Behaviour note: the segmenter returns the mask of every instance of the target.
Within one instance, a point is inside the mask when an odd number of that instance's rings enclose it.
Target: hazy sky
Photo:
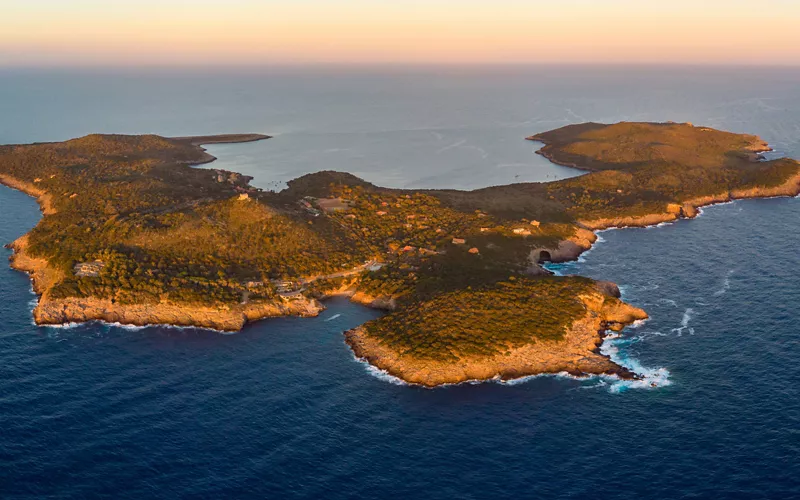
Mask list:
[[[0,65],[146,64],[349,63],[470,63],[565,62],[769,64],[800,64],[800,0],[347,0],[0,0]]]

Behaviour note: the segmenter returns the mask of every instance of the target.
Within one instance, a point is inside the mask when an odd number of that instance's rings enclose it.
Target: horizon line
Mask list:
[[[68,63],[44,64],[40,63],[22,64],[0,64],[0,70],[5,69],[229,69],[233,68],[252,69],[288,68],[292,69],[315,68],[458,68],[485,67],[506,67],[510,68],[529,67],[622,67],[663,68],[667,67],[700,68],[800,68],[800,62],[777,63],[773,62],[664,62],[634,61],[622,62],[572,61],[557,62],[549,61],[526,61],[512,62],[508,61],[438,62],[427,61],[389,62],[374,61],[340,62],[326,61],[292,62],[274,62],[231,63],[221,62],[206,63],[190,62],[183,63],[167,62],[120,64],[111,62],[95,63]]]

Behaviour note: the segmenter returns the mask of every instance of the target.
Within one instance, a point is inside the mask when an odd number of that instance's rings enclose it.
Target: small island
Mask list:
[[[388,311],[384,316],[343,334],[356,356],[407,382],[429,387],[471,381],[565,372],[575,375],[611,374],[626,378],[639,377],[598,351],[605,334],[647,317],[645,311],[621,302],[617,285],[576,276],[554,277],[541,264],[575,259],[596,241],[595,230],[614,227],[645,226],[697,215],[700,206],[741,198],[796,196],[800,191],[800,163],[791,159],[764,160],[768,145],[758,137],[675,123],[575,124],[528,138],[545,144],[538,152],[555,163],[587,171],[585,175],[556,182],[515,184],[475,190],[399,190],[379,187],[346,173],[327,171],[301,176],[277,194],[252,187],[248,176],[200,165],[215,160],[200,145],[268,139],[267,135],[250,134],[170,138],[155,136],[92,135],[60,143],[0,146],[0,182],[38,198],[44,216],[34,229],[13,243],[12,267],[30,273],[39,301],[33,313],[36,324],[49,325],[98,320],[136,325],[167,324],[235,331],[252,321],[275,316],[316,316],[324,307],[320,301],[335,295],[347,295],[355,302]]]

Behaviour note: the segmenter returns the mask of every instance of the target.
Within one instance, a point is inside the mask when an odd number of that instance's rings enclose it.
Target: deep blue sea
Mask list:
[[[800,498],[800,203],[800,198],[743,201],[706,208],[698,219],[658,227],[601,232],[601,242],[577,262],[554,267],[560,274],[578,273],[619,283],[626,300],[647,310],[653,318],[605,343],[605,351],[659,383],[656,388],[608,379],[533,378],[512,383],[464,385],[429,390],[401,385],[355,361],[341,334],[379,313],[335,299],[318,319],[267,319],[231,336],[197,329],[131,328],[97,324],[39,329],[30,321],[34,298],[27,276],[0,265],[0,498],[275,498],[468,498]],[[275,135],[274,139],[253,144],[212,146],[220,166],[256,175],[255,185],[276,189],[296,175],[322,169],[346,170],[391,187],[475,187],[519,181],[556,179],[578,173],[543,161],[524,136],[578,121],[661,120],[686,121],[761,135],[781,154],[800,157],[800,69],[690,68],[540,68],[195,70],[0,70],[0,143],[62,140],[91,132],[153,133],[178,135],[252,131]],[[34,226],[40,217],[35,201],[21,193],[0,187],[0,243],[8,243]]]

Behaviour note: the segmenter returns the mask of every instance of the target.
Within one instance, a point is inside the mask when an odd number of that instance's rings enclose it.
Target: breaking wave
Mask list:
[[[609,381],[608,390],[612,393],[621,393],[630,389],[648,389],[664,387],[671,385],[670,372],[665,368],[646,368],[636,359],[627,354],[629,345],[643,340],[644,336],[626,338],[615,334],[608,336],[601,346],[600,352],[616,363],[627,368],[641,377],[636,380],[628,380],[615,377],[604,377]]]
[[[394,385],[409,386],[413,385],[406,382],[401,379],[390,374],[386,371],[376,367],[368,362],[364,359],[358,357],[350,350],[354,361],[362,365],[368,374],[384,382],[387,382]],[[351,348],[348,344],[348,349]]]

